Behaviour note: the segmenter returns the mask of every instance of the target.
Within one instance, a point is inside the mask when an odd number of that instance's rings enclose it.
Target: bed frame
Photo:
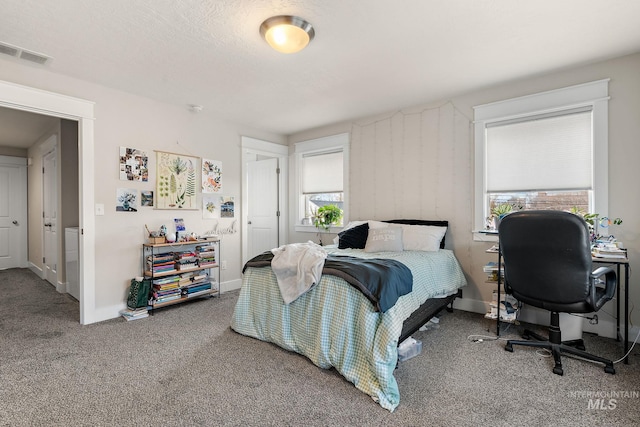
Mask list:
[[[402,343],[403,341],[417,331],[421,327],[446,308],[450,313],[453,309],[453,301],[458,297],[462,297],[462,292],[460,288],[457,293],[443,298],[433,298],[426,301],[405,320],[398,344]],[[448,221],[442,220],[425,220],[403,219],[389,220],[384,222],[399,224],[420,225],[443,226],[448,227]],[[445,235],[440,243],[440,248],[445,248]]]

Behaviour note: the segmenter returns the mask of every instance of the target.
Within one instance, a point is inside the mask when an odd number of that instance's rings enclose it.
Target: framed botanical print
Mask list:
[[[189,156],[166,152],[156,151],[156,168],[157,166],[156,198],[155,209],[172,209],[195,210],[199,209],[196,198],[197,194],[197,172],[199,168],[197,157]]]

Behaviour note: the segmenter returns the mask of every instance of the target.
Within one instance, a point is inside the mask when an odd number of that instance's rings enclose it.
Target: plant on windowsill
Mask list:
[[[339,223],[342,218],[343,214],[342,210],[338,206],[334,204],[330,204],[321,207],[317,209],[314,216],[313,223],[315,227],[319,230],[318,235],[320,245],[322,245],[321,233],[329,231],[331,226]]]
[[[498,231],[499,224],[503,217],[513,212],[522,209],[522,206],[519,206],[512,203],[499,203],[492,208],[490,214],[489,220],[493,222],[493,228]]]

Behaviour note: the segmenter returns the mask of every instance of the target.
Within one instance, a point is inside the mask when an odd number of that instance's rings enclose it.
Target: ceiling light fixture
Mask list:
[[[282,15],[269,18],[262,23],[260,27],[260,33],[270,46],[277,51],[283,53],[295,53],[305,48],[314,37],[315,31],[310,23],[299,17],[287,15]]]

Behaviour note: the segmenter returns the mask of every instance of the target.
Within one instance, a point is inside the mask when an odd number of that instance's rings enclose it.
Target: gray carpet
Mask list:
[[[229,327],[237,292],[163,309],[146,319],[128,322],[121,318],[86,326],[79,325],[78,303],[25,269],[0,270],[0,425],[5,426],[333,426],[473,426],[490,425],[635,426],[640,424],[640,354],[635,348],[628,365],[616,364],[617,375],[606,375],[600,366],[564,357],[565,376],[561,377],[551,373],[552,361],[530,349],[516,348],[514,354],[503,351],[503,341],[473,342],[467,338],[472,334],[492,335],[494,324],[477,314],[458,311],[441,315],[439,326],[413,335],[424,343],[422,354],[401,364],[395,373],[401,393],[401,405],[390,414],[332,370],[320,370],[305,358],[272,345],[236,334]],[[587,350],[615,359],[621,357],[621,343],[585,334]],[[606,409],[594,409],[594,400],[604,395]],[[516,326],[504,335],[517,338]],[[610,403],[612,393],[621,394]]]

